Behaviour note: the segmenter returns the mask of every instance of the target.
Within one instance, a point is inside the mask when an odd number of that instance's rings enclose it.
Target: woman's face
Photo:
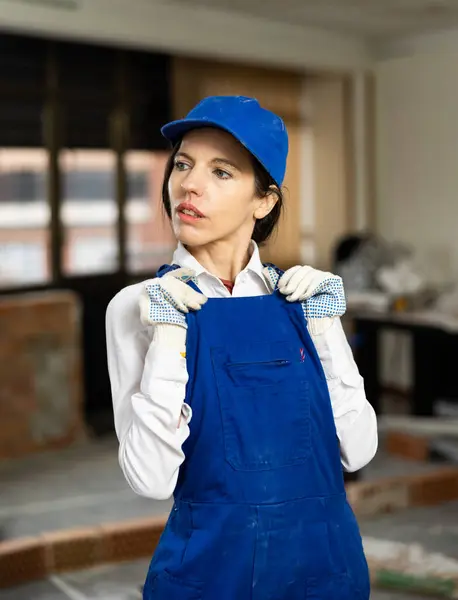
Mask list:
[[[244,239],[248,241],[251,237],[256,219],[265,217],[275,204],[271,194],[263,198],[258,197],[255,190],[255,178],[250,154],[229,134],[219,129],[205,128],[192,131],[186,134],[174,159],[174,165],[168,184],[173,230],[178,240],[190,247],[204,246],[221,240],[238,242]]]

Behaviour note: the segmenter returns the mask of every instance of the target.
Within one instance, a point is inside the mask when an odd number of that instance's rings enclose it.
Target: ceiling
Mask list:
[[[176,0],[174,4],[202,6],[250,15],[261,16],[271,20],[305,26],[316,26],[332,30],[380,38],[398,35],[431,32],[458,26],[458,0]]]

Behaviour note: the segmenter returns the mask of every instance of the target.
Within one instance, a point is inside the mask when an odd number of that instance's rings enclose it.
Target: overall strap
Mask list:
[[[156,277],[162,278],[160,277],[162,277],[168,273],[177,269],[180,268],[178,265],[173,264],[171,265],[167,264],[163,264],[163,265],[159,267],[156,273]]]
[[[183,268],[178,265],[174,264],[170,265],[164,264],[157,270],[156,277],[160,278],[169,273],[178,269]],[[195,278],[187,274],[185,274],[180,277],[176,277],[190,286],[193,289],[199,293],[202,293],[198,286]]]
[[[272,263],[263,263],[263,268],[267,271],[266,275],[269,277],[273,285],[273,292],[278,292],[278,282],[284,273],[285,272]]]

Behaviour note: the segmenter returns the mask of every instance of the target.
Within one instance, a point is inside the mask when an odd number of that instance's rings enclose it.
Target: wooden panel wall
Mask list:
[[[306,93],[308,102],[311,107],[311,119],[313,131],[313,159],[314,193],[314,224],[315,264],[320,268],[327,269],[331,268],[333,249],[337,239],[351,229],[354,216],[353,147],[351,113],[351,88],[346,76],[330,75],[311,78],[307,83]]]

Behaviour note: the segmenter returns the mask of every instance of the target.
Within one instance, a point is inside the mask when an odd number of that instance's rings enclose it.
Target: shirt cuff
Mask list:
[[[309,333],[313,336],[321,335],[327,331],[332,325],[335,317],[324,317],[320,318],[311,318],[307,319],[307,326]]]
[[[161,346],[165,348],[175,349],[180,353],[185,353],[186,349],[186,344],[187,330],[180,326],[168,324],[155,324],[153,332],[153,343]]]

